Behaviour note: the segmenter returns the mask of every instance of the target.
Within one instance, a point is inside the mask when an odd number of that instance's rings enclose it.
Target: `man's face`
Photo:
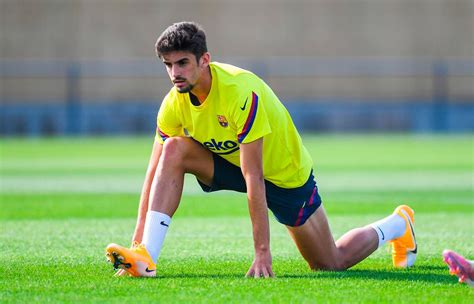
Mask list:
[[[176,51],[162,55],[162,60],[166,67],[170,79],[176,88],[180,93],[187,93],[191,91],[198,81],[200,77],[203,70],[202,67],[202,56],[199,62],[197,62],[196,57],[192,53],[184,51]]]

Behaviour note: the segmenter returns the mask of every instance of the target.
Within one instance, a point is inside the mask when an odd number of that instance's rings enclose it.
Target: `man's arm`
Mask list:
[[[273,276],[272,267],[272,261],[270,249],[270,238],[268,214],[263,173],[262,155],[263,147],[263,137],[257,140],[246,144],[241,144],[240,149],[240,159],[242,172],[246,182],[249,211],[252,223],[255,254],[254,260],[246,276],[250,277],[252,276],[256,278],[263,276],[266,278]]]
[[[141,194],[139,207],[137,221],[134,233],[132,238],[132,242],[136,241],[141,244],[144,228],[146,216],[148,210],[150,193],[153,180],[158,163],[161,156],[163,145],[157,141],[155,141],[153,147],[147,170],[146,175],[142,189]]]

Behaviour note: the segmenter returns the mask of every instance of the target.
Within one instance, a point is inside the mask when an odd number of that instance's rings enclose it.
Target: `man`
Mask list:
[[[130,249],[111,243],[106,249],[106,255],[116,268],[121,268],[118,274],[128,273],[133,276],[156,276],[156,264],[171,218],[178,207],[182,193],[184,173],[194,174],[203,190],[207,192],[225,189],[246,192],[253,231],[255,257],[246,276],[267,278],[273,276],[269,237],[268,208],[272,211],[277,220],[288,228],[289,233],[311,269],[334,270],[344,270],[363,260],[388,240],[393,242],[393,262],[396,267],[408,267],[414,264],[417,248],[413,227],[414,223],[413,210],[406,206],[399,206],[392,215],[368,226],[351,230],[335,242],[331,234],[312,171],[312,161],[287,111],[268,85],[251,72],[229,65],[210,61],[210,55],[207,50],[205,33],[199,25],[191,22],[180,22],[172,25],[163,32],[156,44],[157,54],[164,64],[174,86],[163,100],[157,119],[157,132],[141,196],[137,222]]]

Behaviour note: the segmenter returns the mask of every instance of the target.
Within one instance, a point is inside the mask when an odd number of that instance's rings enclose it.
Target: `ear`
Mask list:
[[[199,64],[201,68],[207,68],[209,65],[211,58],[210,54],[208,51],[201,56]]]

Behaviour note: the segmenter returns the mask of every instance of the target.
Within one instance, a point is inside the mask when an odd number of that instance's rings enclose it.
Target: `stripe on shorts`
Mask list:
[[[305,208],[305,203],[302,208],[300,210],[298,214],[298,217],[295,223],[295,226],[299,226],[299,225],[301,221],[305,216],[307,214],[308,210],[309,209]],[[314,198],[317,192],[317,186],[314,187],[314,188],[308,204],[308,206],[311,206],[314,202]]]

